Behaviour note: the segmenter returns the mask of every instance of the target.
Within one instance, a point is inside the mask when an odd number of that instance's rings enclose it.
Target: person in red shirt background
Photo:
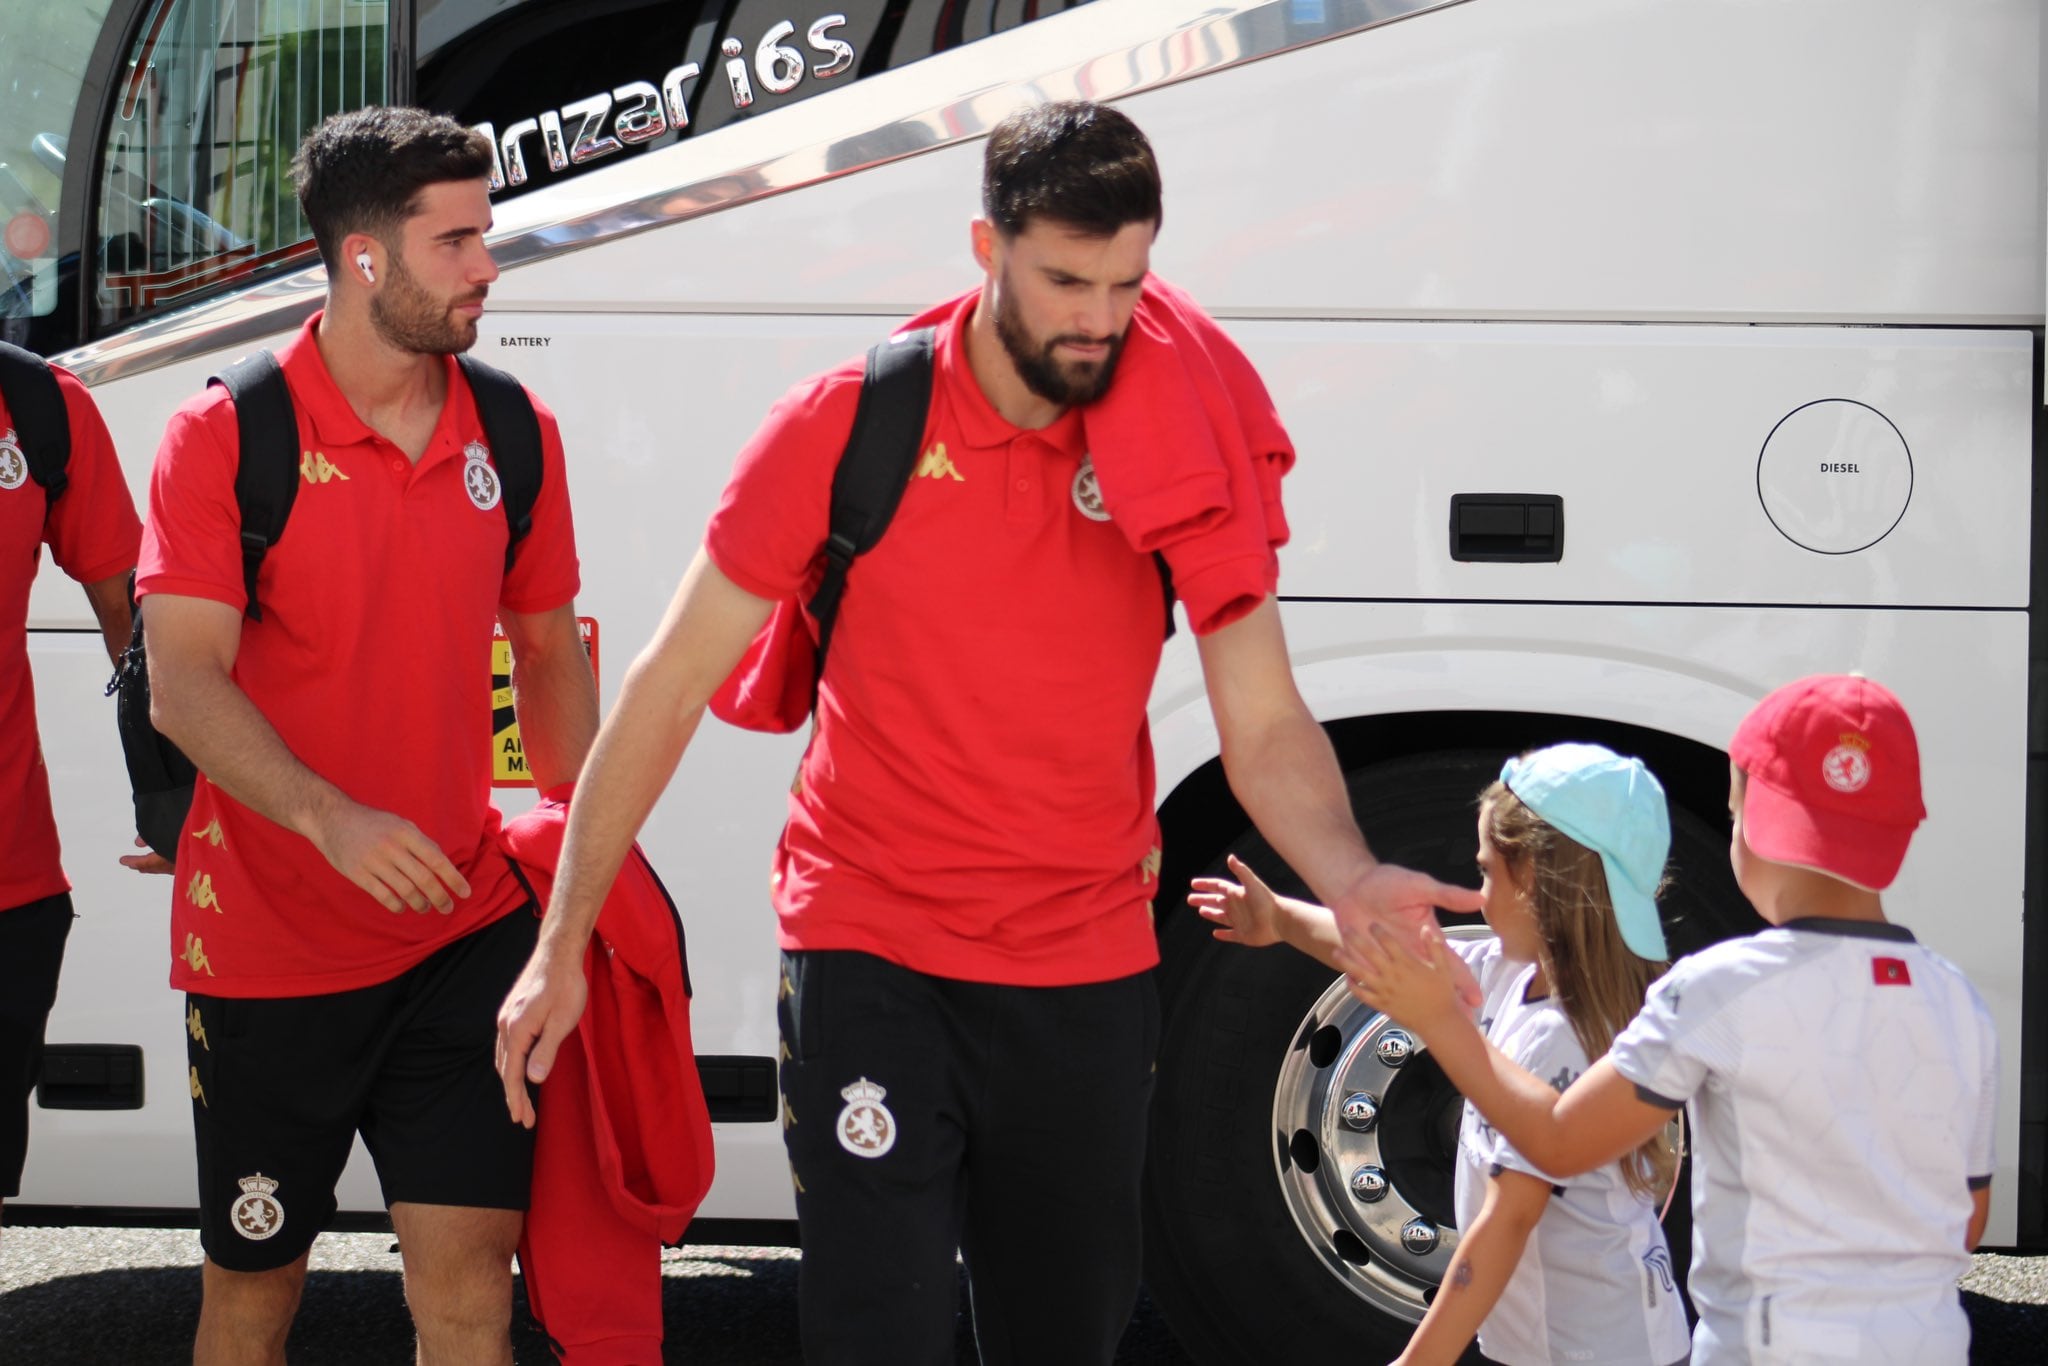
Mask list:
[[[485,429],[453,355],[471,347],[495,267],[482,239],[491,224],[489,140],[443,116],[374,106],[332,117],[306,137],[292,171],[329,276],[326,305],[277,356],[298,418],[299,484],[285,533],[264,559],[256,588],[263,615],[247,618],[234,479],[238,447],[235,405],[217,388],[189,401],[170,420],[154,470],[137,586],[150,658],[154,722],[201,770],[173,875],[172,984],[184,988],[205,1266],[195,1362],[280,1364],[314,1238],[335,1210],[334,1188],[358,1132],[373,1156],[400,1245],[422,1362],[510,1366],[511,1264],[531,1183],[532,1135],[506,1122],[491,1060],[493,1012],[534,945],[538,908],[499,844],[500,815],[490,804],[488,651],[495,619],[512,643],[514,695],[528,762],[543,789],[575,777],[597,727],[596,690],[573,616],[579,577],[559,430],[538,401],[543,476],[529,531],[507,567],[510,529]]]
[[[970,230],[981,287],[925,316],[937,329],[934,385],[920,456],[889,531],[852,569],[771,881],[782,947],[783,1112],[803,1245],[799,1311],[807,1360],[919,1366],[953,1360],[957,1248],[965,1254],[984,1363],[1107,1363],[1128,1318],[1140,1274],[1138,1190],[1158,1022],[1150,912],[1160,862],[1146,704],[1161,649],[1161,581],[1138,525],[1186,529],[1160,542],[1194,629],[1232,790],[1281,854],[1352,921],[1427,916],[1429,904],[1475,910],[1477,895],[1374,860],[1355,823],[1331,745],[1295,690],[1275,597],[1278,492],[1234,428],[1281,430],[1248,363],[1182,296],[1147,275],[1162,208],[1158,168],[1144,135],[1119,111],[1081,101],[1026,110],[998,124],[986,146],[983,217]],[[713,697],[776,606],[814,580],[837,464],[861,388],[857,362],[794,387],[749,444],[656,636],[635,663],[582,776],[539,946],[500,1014],[501,1082],[514,1117],[532,1122],[526,1084],[542,1080],[584,1005],[583,951],[605,891]],[[1148,412],[1209,443],[1207,462],[1158,436]],[[1223,423],[1191,426],[1212,399],[1241,407]],[[1189,380],[1196,373],[1236,377],[1231,394]]]
[[[71,432],[66,486],[54,500],[30,475],[4,396],[0,396],[0,634],[0,791],[10,794],[8,819],[0,825],[0,1202],[18,1194],[26,1153],[29,1096],[40,1075],[46,1020],[54,1003],[64,948],[74,915],[52,810],[48,776],[39,742],[26,636],[30,591],[44,543],[64,573],[82,584],[112,662],[127,645],[130,629],[127,576],[135,565],[141,529],[107,429],[86,387],[67,371],[53,366]]]

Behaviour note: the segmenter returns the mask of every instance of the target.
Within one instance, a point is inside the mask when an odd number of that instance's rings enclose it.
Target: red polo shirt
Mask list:
[[[1085,514],[1073,492],[1085,454],[1075,411],[1037,432],[1012,426],[987,403],[968,365],[961,339],[975,301],[969,296],[940,328],[934,391],[919,464],[885,537],[851,569],[820,691],[817,720],[773,865],[773,898],[785,948],[863,950],[935,976],[1023,985],[1063,985],[1124,977],[1158,961],[1148,906],[1157,891],[1158,831],[1146,706],[1163,642],[1162,589],[1152,560],[1133,551],[1114,525]],[[709,556],[739,586],[766,599],[788,598],[808,581],[828,529],[831,477],[851,428],[863,373],[858,359],[790,390],[743,452],[706,534]]]
[[[0,397],[0,612],[0,793],[7,794],[8,818],[0,823],[0,912],[66,891],[47,775],[39,742],[26,636],[29,597],[42,546],[46,541],[58,566],[73,579],[88,585],[125,572],[135,564],[141,528],[105,424],[84,385],[66,370],[55,369],[69,419],[71,449],[67,465],[68,489],[52,504],[28,472],[4,398]]]
[[[233,677],[300,760],[358,802],[411,819],[460,869],[473,890],[451,915],[388,911],[333,869],[310,842],[242,805],[201,777],[181,842],[173,894],[172,985],[224,997],[317,995],[386,981],[519,904],[523,894],[497,844],[500,815],[489,803],[492,700],[488,670],[491,630],[500,607],[527,614],[561,607],[580,586],[561,445],[553,414],[539,404],[544,481],[512,573],[503,572],[509,528],[501,503],[478,503],[465,478],[466,446],[487,441],[471,395],[452,358],[447,358],[448,397],[433,435],[417,464],[360,420],[331,380],[312,335],[318,316],[278,355],[298,413],[301,479],[285,533],[263,562],[257,589],[264,620],[243,620]],[[245,600],[233,482],[239,457],[234,406],[214,386],[172,416],[152,476],[137,591],[207,598],[243,610]]]

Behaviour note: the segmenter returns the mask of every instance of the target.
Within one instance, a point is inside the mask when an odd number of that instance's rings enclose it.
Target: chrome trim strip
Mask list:
[[[1460,3],[1465,0],[1321,0],[1321,18],[1302,18],[1300,0],[1170,0],[1186,17],[1166,27],[1152,21],[1164,0],[1099,0],[954,49],[858,83],[828,99],[794,104],[767,122],[733,124],[705,143],[685,142],[511,202],[491,247],[501,269],[513,267],[983,136],[1021,101],[1083,98],[1111,101]],[[315,266],[167,315],[56,357],[90,386],[125,378],[199,355],[255,342],[294,328],[313,313],[324,299],[325,269]],[[742,150],[797,122],[816,103],[840,111],[854,90],[903,113],[882,116],[870,127],[750,161]],[[1040,73],[988,87],[985,62],[958,59],[1004,40],[1057,37],[1060,52],[1071,52],[1098,28],[1110,46],[1080,63],[1060,58]],[[1116,35],[1144,21],[1149,36],[1116,47]],[[706,153],[742,151],[738,165],[710,163]],[[528,205],[543,214],[523,222]]]

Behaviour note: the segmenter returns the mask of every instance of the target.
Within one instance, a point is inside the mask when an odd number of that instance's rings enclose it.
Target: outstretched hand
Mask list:
[[[537,1115],[526,1083],[542,1083],[552,1069],[558,1049],[579,1022],[587,1001],[587,984],[581,955],[564,955],[573,961],[563,961],[543,942],[523,970],[498,1013],[496,1062],[511,1119],[528,1128],[534,1127]]]
[[[1211,922],[1215,939],[1251,947],[1263,947],[1282,941],[1279,906],[1272,890],[1235,854],[1227,856],[1227,867],[1241,882],[1209,877],[1192,879],[1187,901],[1206,920]]]
[[[168,875],[175,871],[174,864],[153,850],[139,834],[134,840],[134,846],[145,852],[120,856],[116,861],[122,866],[139,873]]]
[[[1423,873],[1396,865],[1378,863],[1332,904],[1345,960],[1363,960],[1375,927],[1394,935],[1396,941],[1421,949],[1426,935],[1434,934],[1440,947],[1442,942],[1434,911],[1470,912],[1482,909],[1483,898],[1478,890],[1445,883]],[[1476,979],[1463,961],[1444,948],[1457,998],[1475,1009],[1483,998]]]
[[[1373,925],[1356,951],[1348,944],[1340,955],[1340,965],[1347,974],[1352,995],[1366,1005],[1389,1016],[1426,1040],[1447,1022],[1468,1018],[1461,1004],[1460,978],[1472,980],[1469,968],[1451,951],[1440,928],[1432,925],[1413,938],[1385,926]]]

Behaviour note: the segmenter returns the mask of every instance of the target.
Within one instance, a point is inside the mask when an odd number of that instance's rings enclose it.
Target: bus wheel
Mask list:
[[[1462,1100],[1415,1038],[1359,1003],[1321,965],[1287,948],[1248,949],[1216,942],[1197,915],[1161,905],[1162,995],[1165,1011],[1144,1196],[1147,1286],[1180,1341],[1203,1366],[1302,1359],[1321,1351],[1356,1360],[1383,1360],[1399,1352],[1433,1296],[1456,1243],[1452,1193],[1456,1134]],[[1498,771],[1499,756],[1440,754],[1388,761],[1348,775],[1354,808],[1376,854],[1451,881],[1473,883],[1475,796]],[[1664,909],[1675,952],[1757,925],[1733,889],[1721,837],[1703,822],[1674,810],[1676,881]],[[1256,832],[1248,831],[1228,847],[1283,894],[1307,894]],[[1682,1277],[1690,1222],[1677,1207],[1669,1232]],[[1207,872],[1228,877],[1221,855]]]

